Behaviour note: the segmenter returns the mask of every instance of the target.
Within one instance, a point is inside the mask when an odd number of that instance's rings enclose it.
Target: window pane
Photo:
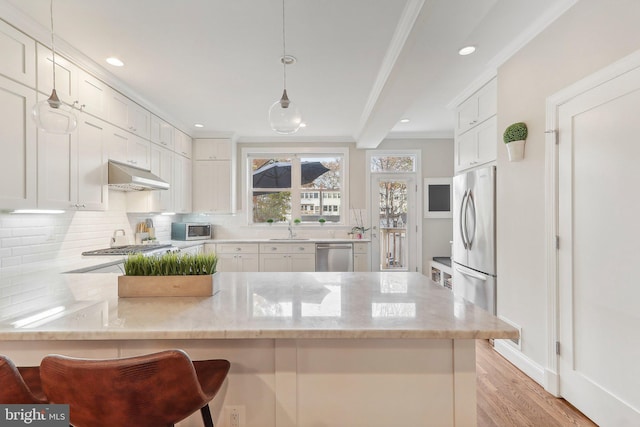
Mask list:
[[[399,157],[389,156],[375,156],[371,158],[371,163],[370,167],[371,172],[415,172],[415,156],[403,156]]]
[[[256,223],[279,222],[287,222],[291,217],[291,191],[271,192],[267,192],[253,191],[253,222]]]
[[[253,182],[253,188],[291,188],[291,158],[273,158],[255,158],[251,159]]]
[[[340,204],[340,196],[342,177],[343,160],[341,156],[333,156],[331,157],[304,157],[300,158],[301,176],[300,188],[304,191],[301,200],[301,220],[305,222],[316,222],[323,217],[328,223],[335,223],[340,222],[342,211]]]

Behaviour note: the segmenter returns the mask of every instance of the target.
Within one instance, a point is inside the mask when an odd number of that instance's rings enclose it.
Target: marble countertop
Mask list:
[[[454,295],[447,289],[430,283],[428,278],[418,273],[217,273],[214,277],[214,296],[207,297],[117,298],[117,274],[47,274],[43,272],[23,281],[37,287],[39,303],[30,305],[28,311],[15,310],[8,316],[0,316],[0,340],[214,339],[335,338],[349,339],[390,338],[464,339],[517,338],[517,330],[481,309]]]

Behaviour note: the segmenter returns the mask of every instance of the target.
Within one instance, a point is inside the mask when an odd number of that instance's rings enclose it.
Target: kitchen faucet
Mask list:
[[[297,236],[296,235],[293,231],[292,221],[290,220],[288,223],[289,240],[290,239],[292,239]]]

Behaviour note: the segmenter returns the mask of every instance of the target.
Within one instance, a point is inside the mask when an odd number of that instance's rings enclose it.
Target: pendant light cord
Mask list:
[[[286,44],[285,21],[285,0],[282,0],[282,23],[283,23],[282,27],[283,49],[283,55],[281,60],[283,64],[283,86],[286,91]]]
[[[56,72],[55,68],[56,64],[55,57],[54,31],[53,7],[53,0],[51,0],[50,3],[50,14],[51,36],[52,55],[53,65],[53,90],[57,89],[56,88],[56,77],[55,72]]]

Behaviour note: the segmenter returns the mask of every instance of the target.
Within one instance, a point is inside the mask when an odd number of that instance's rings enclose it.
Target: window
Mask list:
[[[408,172],[415,172],[416,164],[416,158],[412,155],[401,155],[397,156],[371,156],[370,165],[370,172],[399,172],[403,173]]]
[[[254,224],[288,222],[294,219],[300,219],[302,223],[317,224],[321,217],[329,224],[345,223],[348,210],[344,190],[346,186],[345,174],[348,149],[337,149],[330,151],[319,149],[305,149],[303,153],[294,153],[275,148],[269,149],[247,148],[242,151],[246,156],[247,186],[249,222]]]

